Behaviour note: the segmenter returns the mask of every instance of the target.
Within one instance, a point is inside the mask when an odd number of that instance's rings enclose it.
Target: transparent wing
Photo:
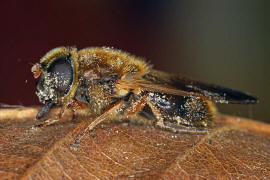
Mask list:
[[[254,97],[246,93],[216,85],[212,84],[209,84],[179,76],[179,75],[168,74],[163,72],[157,71],[152,71],[147,74],[143,76],[143,79],[130,81],[120,81],[118,85],[124,88],[129,88],[133,89],[140,88],[147,91],[158,92],[170,94],[177,95],[192,97],[196,97],[207,100],[213,101],[219,103],[223,103],[246,104],[254,104],[258,102],[257,98]]]

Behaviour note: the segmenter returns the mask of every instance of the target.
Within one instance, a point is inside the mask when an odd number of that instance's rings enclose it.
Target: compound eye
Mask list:
[[[68,93],[72,84],[73,80],[73,70],[71,62],[71,57],[69,56],[70,57],[65,57],[57,59],[50,65],[47,71],[50,75],[52,85],[56,92],[61,96],[63,96]]]

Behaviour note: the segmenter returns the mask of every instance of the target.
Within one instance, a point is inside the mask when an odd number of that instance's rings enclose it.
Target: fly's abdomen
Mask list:
[[[167,94],[157,93],[150,92],[148,98],[148,99],[158,112],[153,113],[156,116],[161,116],[163,120],[164,126],[167,126],[168,128],[183,129],[203,129],[208,128],[212,126],[212,120],[214,116],[214,108],[211,102],[203,100],[199,98],[188,97],[171,95]]]

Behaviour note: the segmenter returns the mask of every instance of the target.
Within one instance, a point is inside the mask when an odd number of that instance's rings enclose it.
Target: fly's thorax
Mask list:
[[[78,54],[80,66],[82,69],[87,70],[92,69],[100,72],[105,70],[106,71],[111,71],[115,72],[120,76],[137,76],[137,77],[148,72],[151,68],[151,66],[142,59],[131,55],[130,54],[113,48],[103,47],[93,47],[89,48],[86,48],[79,51]]]
[[[88,108],[91,113],[97,115],[102,113],[106,108],[114,103],[116,98],[115,97],[115,85],[119,77],[116,73],[112,72],[108,72],[107,74],[103,74],[90,69],[88,70],[81,71],[79,79],[79,84],[76,91],[74,99],[78,101],[85,104]]]

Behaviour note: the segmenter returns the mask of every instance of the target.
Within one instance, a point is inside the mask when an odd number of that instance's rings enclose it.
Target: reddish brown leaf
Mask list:
[[[75,137],[83,127],[85,122],[67,121],[71,119],[71,113],[66,113],[65,118],[67,122],[62,123],[35,130],[30,128],[37,123],[34,118],[39,108],[9,108],[0,110],[0,179],[105,179],[125,179],[129,178],[142,179],[212,179],[234,179],[238,178],[249,179],[270,179],[270,125],[234,117],[224,116],[217,116],[217,128],[206,134],[192,134],[188,133],[176,134],[151,127],[111,123],[104,123],[98,126],[83,138],[77,150],[71,148]],[[53,114],[57,114],[58,110],[54,110]]]

